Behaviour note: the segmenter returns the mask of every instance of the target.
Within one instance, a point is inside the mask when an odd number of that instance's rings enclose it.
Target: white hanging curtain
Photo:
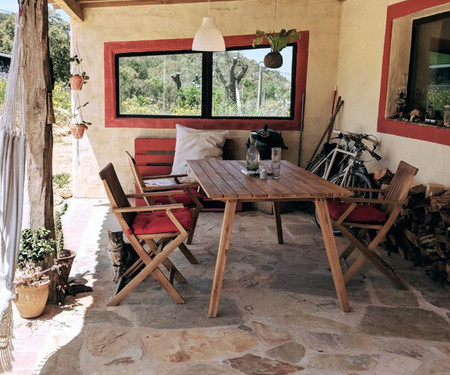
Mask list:
[[[12,350],[13,320],[11,303],[14,296],[13,282],[18,256],[22,217],[25,173],[25,148],[23,95],[19,95],[22,90],[22,82],[20,70],[22,57],[20,42],[21,27],[19,16],[16,16],[16,22],[14,42],[3,111],[0,124],[0,373],[12,370]],[[19,113],[16,112],[19,97]]]

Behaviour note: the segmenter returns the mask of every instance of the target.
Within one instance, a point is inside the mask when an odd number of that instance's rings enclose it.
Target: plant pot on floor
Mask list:
[[[87,131],[87,127],[86,125],[70,124],[70,129],[75,139],[81,139],[83,136],[86,129]]]
[[[44,311],[46,303],[48,298],[49,292],[50,281],[46,281],[46,282],[31,286],[16,286],[16,292],[17,296],[15,301],[14,301],[19,313],[22,318],[34,318],[40,316]]]
[[[84,81],[83,77],[79,75],[73,75],[69,80],[71,87],[71,89],[77,91],[82,90],[82,88]]]
[[[68,280],[73,263],[74,259],[76,255],[76,252],[72,250],[63,250],[66,255],[59,258],[55,259],[55,262],[58,267],[57,270],[58,274],[57,291],[57,302],[63,305],[65,301],[66,291],[69,289]]]

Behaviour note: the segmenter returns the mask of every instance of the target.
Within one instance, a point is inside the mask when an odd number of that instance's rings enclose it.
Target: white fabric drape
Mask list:
[[[23,207],[23,198],[25,174],[25,148],[23,95],[19,95],[22,88],[22,83],[20,71],[21,59],[20,33],[21,29],[19,17],[16,15],[16,26],[12,57],[0,126],[0,373],[11,370],[12,356],[12,336],[13,322],[11,302],[14,297],[13,280],[18,256]],[[19,96],[19,113],[17,113],[17,104]]]

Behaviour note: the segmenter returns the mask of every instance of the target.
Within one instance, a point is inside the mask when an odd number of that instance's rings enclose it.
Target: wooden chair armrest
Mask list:
[[[114,208],[111,210],[115,213],[121,213],[144,212],[148,212],[164,210],[180,209],[184,208],[183,204],[169,204],[167,205],[156,205],[152,206],[130,207],[126,207]]]
[[[188,175],[186,174],[177,174],[173,175],[165,175],[147,176],[142,176],[143,179],[156,179],[173,178],[188,177]]]
[[[128,198],[142,198],[159,196],[164,195],[169,195],[184,194],[186,190],[178,189],[176,190],[163,191],[151,192],[140,193],[128,194],[125,196]]]
[[[349,187],[344,187],[347,189],[351,191],[357,191],[368,192],[385,193],[386,191],[386,189],[379,189],[367,188]]]
[[[384,198],[378,199],[361,198],[355,197],[357,198],[351,197],[343,197],[339,199],[352,203],[367,203],[380,204],[384,204],[396,206],[402,206],[407,203],[407,199],[398,201],[390,200],[382,199]]]
[[[159,191],[164,192],[168,190],[172,190],[177,189],[177,190],[182,189],[186,189],[193,188],[195,189],[199,186],[196,184],[192,184],[186,183],[188,184],[176,184],[164,186],[159,186],[155,185],[151,186],[146,186],[142,189],[146,192],[152,192]]]

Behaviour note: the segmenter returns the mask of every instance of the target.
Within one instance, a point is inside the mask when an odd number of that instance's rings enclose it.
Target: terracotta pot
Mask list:
[[[83,136],[86,129],[87,131],[87,126],[85,125],[78,125],[70,124],[70,128],[73,135],[75,139],[81,139]]]
[[[40,316],[43,312],[48,298],[49,292],[50,281],[48,281],[43,284],[35,286],[17,286],[16,289],[17,297],[14,302],[22,318],[32,318]]]
[[[71,85],[71,89],[74,90],[79,91],[77,90],[82,90],[83,83],[83,79],[82,76],[77,75],[70,77],[69,81]]]
[[[281,54],[278,52],[269,52],[264,58],[264,65],[269,68],[277,68],[281,67],[283,63],[283,59]]]

